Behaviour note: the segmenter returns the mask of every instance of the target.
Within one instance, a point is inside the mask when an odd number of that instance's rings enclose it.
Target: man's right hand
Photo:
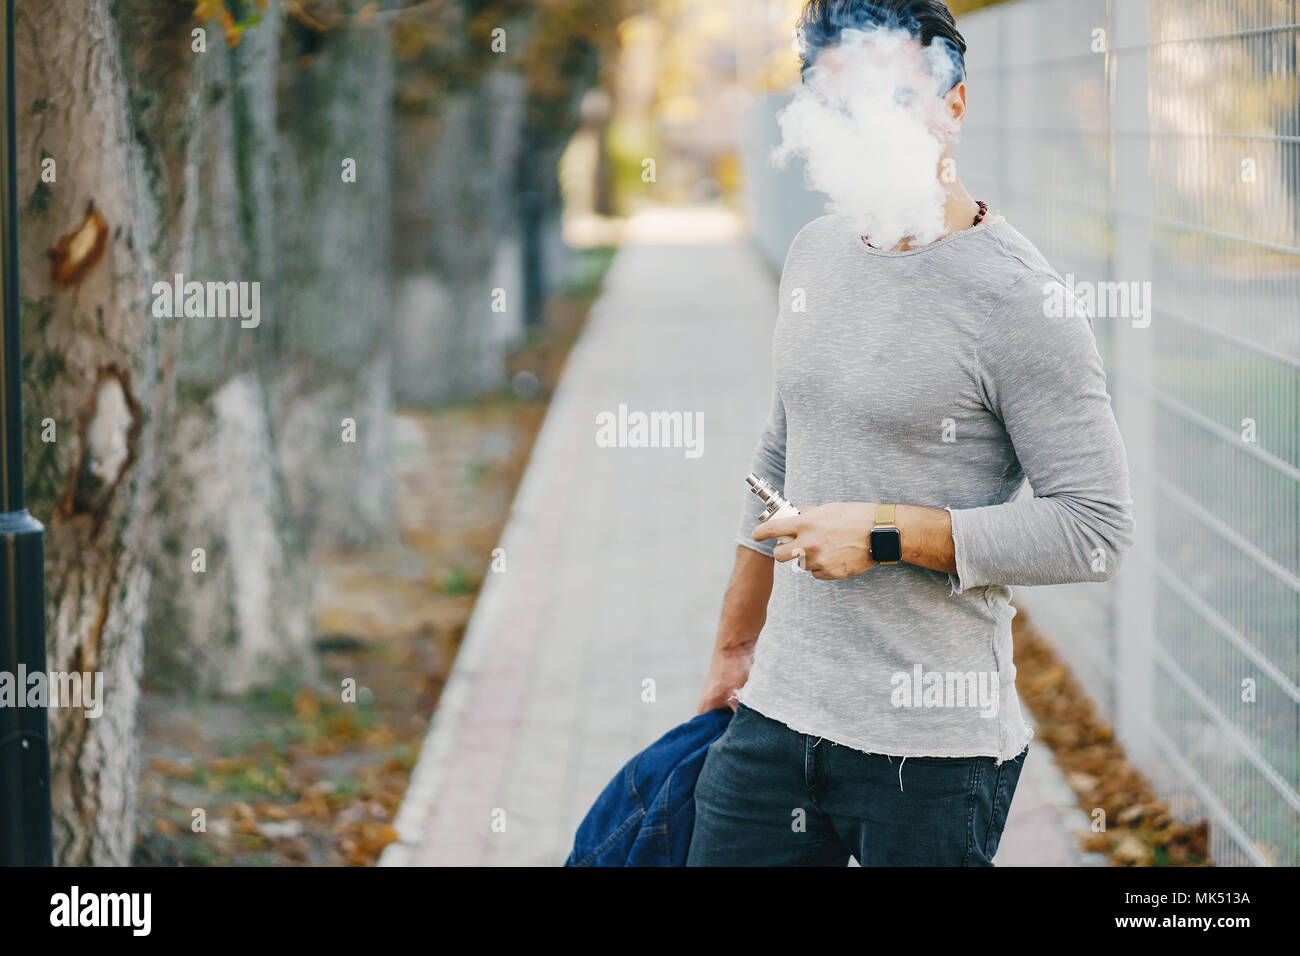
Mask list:
[[[703,714],[726,705],[734,712],[737,707],[736,693],[746,683],[754,657],[755,642],[737,647],[715,649],[696,714]]]

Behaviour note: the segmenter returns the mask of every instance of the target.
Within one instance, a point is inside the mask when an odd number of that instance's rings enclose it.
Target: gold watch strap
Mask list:
[[[896,504],[877,504],[875,518],[875,527],[894,527],[896,518],[895,514],[896,510]]]

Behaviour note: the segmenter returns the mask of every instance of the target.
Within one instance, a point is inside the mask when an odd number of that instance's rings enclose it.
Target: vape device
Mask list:
[[[801,513],[792,505],[766,480],[750,472],[746,477],[746,481],[752,493],[756,495],[765,505],[764,510],[760,516],[759,524],[773,518],[783,518],[796,516]],[[793,540],[791,536],[783,536],[778,539],[778,544],[783,544]]]

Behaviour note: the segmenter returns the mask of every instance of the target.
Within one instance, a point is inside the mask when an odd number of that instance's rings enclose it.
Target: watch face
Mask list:
[[[879,563],[898,562],[901,558],[901,541],[900,532],[895,528],[872,529],[870,536],[870,554],[873,561]]]

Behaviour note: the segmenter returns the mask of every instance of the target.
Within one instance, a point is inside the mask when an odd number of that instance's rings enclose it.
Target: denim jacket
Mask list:
[[[732,716],[732,710],[724,707],[699,716],[673,729],[629,761],[602,792],[578,829],[573,850],[564,866],[685,866],[694,822],[694,788],[709,746],[722,735]]]

